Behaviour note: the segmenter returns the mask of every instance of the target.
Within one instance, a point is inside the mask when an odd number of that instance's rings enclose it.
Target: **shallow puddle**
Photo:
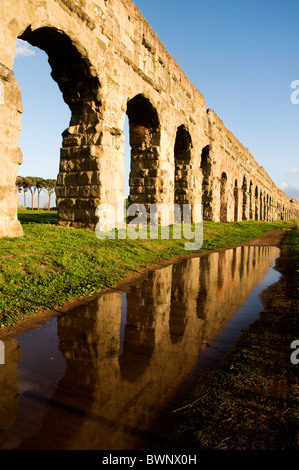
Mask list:
[[[56,317],[44,325],[17,338],[5,341],[5,364],[0,366],[0,449],[72,449],[133,450],[141,448],[157,449],[163,422],[168,410],[179,406],[181,398],[208,368],[214,368],[244,328],[254,320],[262,309],[259,295],[265,288],[279,279],[279,273],[272,267],[281,251],[274,247],[243,246],[186,260],[151,272],[135,281],[123,291],[112,289],[95,300]]]

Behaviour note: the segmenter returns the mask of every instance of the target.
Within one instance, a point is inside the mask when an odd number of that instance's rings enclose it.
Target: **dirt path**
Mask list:
[[[286,236],[288,231],[292,229],[284,229],[282,230],[273,230],[263,235],[256,239],[250,241],[242,245],[245,246],[275,246],[280,247],[282,244]]]

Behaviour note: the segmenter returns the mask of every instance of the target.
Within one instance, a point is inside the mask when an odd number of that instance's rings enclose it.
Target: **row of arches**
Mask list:
[[[65,220],[68,225],[76,225],[76,219],[84,218],[83,211],[92,213],[101,199],[103,184],[103,169],[99,162],[101,149],[107,153],[107,132],[112,135],[111,147],[119,151],[123,139],[122,130],[115,126],[108,130],[105,122],[108,106],[101,82],[95,69],[88,59],[86,51],[79,49],[67,34],[55,28],[44,27],[33,30],[29,26],[18,38],[46,52],[51,69],[51,76],[57,84],[65,102],[69,107],[71,115],[69,125],[62,135],[62,147],[60,153],[60,165],[56,189],[58,213],[61,221]],[[161,124],[157,109],[143,92],[127,100],[125,113],[128,121],[130,150],[129,203],[151,204],[163,201],[164,195],[173,192],[173,201],[170,196],[170,201],[181,206],[190,202],[190,180],[193,143],[188,127],[183,123],[178,124],[173,144],[173,173],[169,175],[168,181],[164,180],[160,165],[161,147]],[[87,218],[91,219],[90,213]]]
[[[71,112],[71,119],[68,127],[62,134],[63,139],[61,153],[60,173],[57,187],[58,205],[68,192],[64,187],[80,186],[79,176],[68,170],[71,165],[66,164],[65,160],[82,160],[84,155],[88,155],[88,147],[92,145],[101,145],[105,139],[102,123],[103,118],[102,86],[95,71],[87,58],[80,53],[68,36],[54,28],[44,27],[33,31],[29,27],[19,38],[46,52],[52,72],[51,76],[58,85],[65,102],[69,107]],[[157,184],[161,137],[161,126],[157,110],[145,95],[140,93],[127,101],[126,113],[129,125],[130,158],[129,193],[129,199],[131,203],[149,204],[157,202]],[[174,156],[174,173],[173,177],[174,193],[174,202],[180,205],[188,203],[188,180],[193,143],[187,126],[180,124],[177,129],[173,152]],[[115,129],[115,142],[123,129]],[[84,164],[86,170],[91,170],[91,166],[85,160]],[[83,167],[77,162],[78,171],[82,171]],[[158,182],[163,186],[163,180]],[[60,206],[65,206],[63,200]]]
[[[124,181],[118,182],[124,175],[123,149],[124,134],[120,124],[123,120],[123,114],[127,116],[129,127],[130,155],[129,204],[175,203],[182,209],[183,205],[203,204],[203,219],[220,221],[257,220],[271,220],[277,218],[286,218],[290,216],[288,209],[280,204],[261,183],[259,187],[244,174],[242,181],[239,174],[233,181],[229,161],[226,170],[221,173],[219,166],[220,157],[212,146],[208,136],[180,111],[172,111],[172,119],[168,126],[161,114],[162,109],[169,111],[165,103],[143,83],[134,94],[128,85],[120,87],[116,98],[111,95],[107,83],[103,84],[97,70],[92,64],[85,49],[81,48],[62,31],[51,27],[42,27],[33,31],[29,26],[19,37],[47,53],[53,76],[71,113],[69,126],[62,134],[63,138],[60,156],[60,166],[56,188],[59,225],[89,228],[94,228],[97,222],[96,207],[102,202],[115,203],[120,196],[124,196]]]
[[[231,202],[233,206],[233,217],[230,219],[234,221],[258,220],[262,221],[287,220],[291,218],[290,210],[286,209],[285,205],[276,200],[274,195],[270,195],[267,191],[259,188],[257,184],[256,186],[251,179],[248,183],[246,176],[243,177],[241,186],[236,178],[234,181],[233,194]],[[228,208],[230,201],[228,185],[227,181],[228,179],[227,175],[224,171],[221,176],[220,193],[220,222],[228,222]]]
[[[128,118],[130,153],[129,198],[129,203],[136,203],[145,205],[157,202],[157,187],[159,186],[160,192],[168,192],[170,188],[164,187],[163,175],[159,175],[159,165],[161,138],[161,127],[157,111],[148,98],[141,94],[139,94],[128,101],[126,114]],[[174,161],[173,176],[171,179],[173,183],[173,202],[181,207],[190,202],[188,196],[189,191],[190,175],[193,144],[189,129],[183,124],[176,129],[174,145],[172,150]]]
[[[200,157],[195,156],[195,165],[199,160],[202,177],[201,198],[205,220],[217,220],[219,215],[220,222],[255,220],[268,221],[289,219],[291,215],[289,210],[272,195],[263,188],[256,185],[244,175],[243,178],[234,179],[233,190],[229,189],[227,172],[222,172],[220,180],[219,209],[219,214],[217,214],[217,196],[214,189],[217,177],[213,172],[213,164],[210,154],[210,145],[204,147]],[[151,196],[155,194],[155,187],[151,188],[151,179],[158,175],[155,169],[145,167],[147,162],[159,157],[160,134],[158,114],[149,101],[140,94],[128,103],[128,113],[130,125],[130,134],[131,154],[130,201],[144,203],[156,201]],[[192,200],[190,189],[190,183],[192,175],[192,158],[193,144],[191,135],[186,125],[181,124],[176,130],[175,142],[173,151],[174,159],[174,202],[182,208],[184,204],[190,204]],[[140,186],[147,189],[140,199]],[[234,208],[229,210],[230,203]],[[141,117],[146,115],[146,119]],[[148,185],[146,181],[148,175]]]

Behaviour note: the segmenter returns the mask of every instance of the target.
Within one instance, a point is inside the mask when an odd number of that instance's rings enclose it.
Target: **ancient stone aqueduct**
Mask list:
[[[277,188],[264,169],[258,165],[250,153],[224,125],[214,111],[206,108],[205,99],[188,79],[131,0],[2,0],[0,6],[0,87],[1,127],[0,236],[21,236],[22,229],[17,219],[18,192],[15,181],[23,157],[19,146],[22,106],[21,92],[13,73],[16,39],[20,38],[48,53],[53,78],[57,83],[71,111],[71,122],[63,134],[57,189],[57,201],[59,225],[93,229],[97,221],[95,208],[102,203],[117,204],[124,196],[124,125],[126,114],[129,119],[131,153],[130,202],[144,204],[203,204],[205,220],[221,221],[294,219],[299,217],[299,202],[292,200]]]

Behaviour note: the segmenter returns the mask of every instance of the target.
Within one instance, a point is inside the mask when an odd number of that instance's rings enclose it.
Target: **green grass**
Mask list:
[[[75,229],[66,229],[56,225],[57,216],[55,212],[21,210],[18,216],[23,226],[24,236],[19,238],[0,238],[0,326],[4,327],[13,325],[24,315],[35,313],[40,309],[51,309],[65,305],[69,301],[77,297],[83,297],[103,290],[132,273],[143,269],[150,265],[160,261],[192,253],[185,252],[185,240],[111,240],[99,240],[94,232]],[[250,221],[239,223],[222,223],[204,222],[204,243],[201,252],[239,245],[273,229],[278,229],[292,225],[292,222],[279,222],[267,223]]]
[[[18,218],[22,224],[22,225],[31,223],[46,224],[57,224],[57,212],[55,211],[47,211],[29,210],[19,209],[18,214]]]

